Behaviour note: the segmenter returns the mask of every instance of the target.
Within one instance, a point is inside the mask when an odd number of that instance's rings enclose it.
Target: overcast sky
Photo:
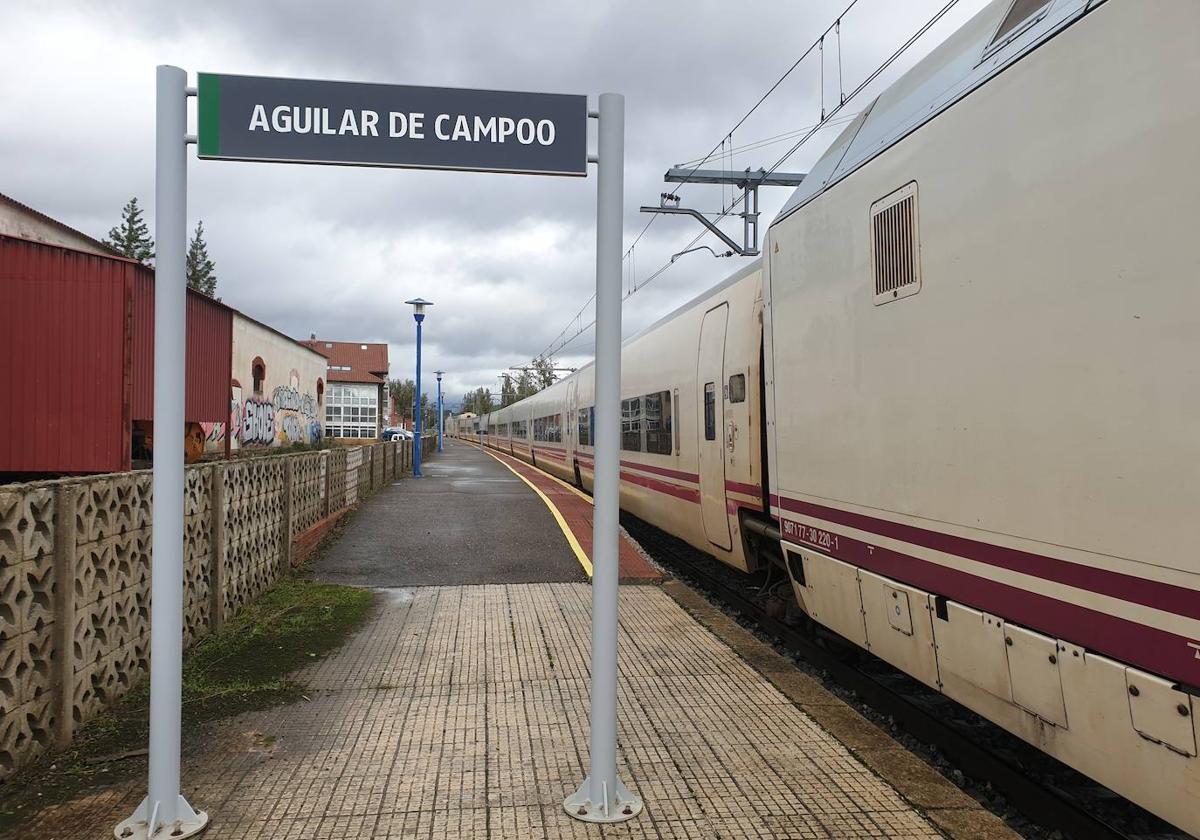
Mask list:
[[[0,191],[99,238],[117,221],[124,201],[138,195],[153,226],[153,113],[155,64],[170,63],[195,71],[572,93],[622,92],[627,102],[625,242],[631,244],[648,219],[637,207],[657,203],[667,167],[703,156],[831,23],[850,0],[707,2],[439,2],[274,0],[47,2],[7,0],[0,4]],[[420,295],[435,302],[426,322],[424,354],[426,369],[444,368],[449,401],[480,384],[496,389],[498,372],[538,354],[560,334],[594,289],[595,180],[190,160],[189,227],[203,219],[223,301],[295,337],[389,342],[392,376],[412,377],[414,329],[407,299]],[[850,91],[928,19],[946,0],[860,0],[841,26],[843,85]],[[719,259],[700,252],[685,256],[624,304],[626,336],[745,265],[743,258]],[[814,52],[732,137],[734,150],[811,125],[819,119],[819,66]],[[626,264],[626,282],[642,282],[701,231],[693,220],[659,217]],[[986,0],[964,0],[905,58],[907,66],[985,4]],[[770,167],[791,147],[793,138],[732,154],[732,167]],[[732,198],[716,186],[681,188],[685,205],[718,211]],[[835,126],[815,136],[779,169],[805,171],[832,138]],[[838,100],[836,42],[830,35],[825,49],[826,107]],[[561,364],[574,366],[590,359],[593,333],[588,330],[558,355]],[[790,191],[781,188],[762,191],[763,231]],[[740,239],[740,220],[729,219],[724,228]],[[845,107],[850,115],[868,101],[864,95]]]

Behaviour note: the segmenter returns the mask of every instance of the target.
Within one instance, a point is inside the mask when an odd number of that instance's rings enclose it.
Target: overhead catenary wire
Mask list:
[[[843,94],[839,102],[822,121],[816,124],[766,170],[766,174],[772,174],[794,154],[815,134],[822,129],[828,127],[831,119],[859,94],[864,90],[940,20],[960,2],[960,0],[950,0],[937,12],[900,47],[871,73],[866,79],[847,95]],[[669,261],[639,284],[635,285],[626,298],[643,288],[667,270],[673,263]],[[741,203],[743,197],[739,197],[729,208],[717,216],[713,223],[721,221]],[[690,248],[706,235],[706,231],[701,231],[685,248]]]
[[[684,186],[700,167],[720,151],[723,156],[727,140],[732,150],[732,135],[778,88],[814,50],[823,51],[823,39],[832,32],[837,42],[839,100],[827,114],[824,108],[824,69],[822,60],[821,75],[821,120],[815,124],[750,143],[738,151],[748,151],[800,135],[799,139],[764,172],[771,175],[819,131],[839,123],[852,121],[858,114],[847,115],[834,119],[853,99],[861,93],[958,4],[960,0],[950,0],[857,86],[848,94],[844,92],[843,81],[840,29],[841,20],[858,4],[859,0],[853,0],[834,21],[789,67],[720,140],[706,156],[686,162],[691,171],[678,183],[675,191]],[[594,292],[543,353],[544,357],[557,354],[575,341],[594,325],[594,319],[584,326],[581,315],[595,298]],[[675,263],[669,260],[640,282],[633,282],[622,298],[623,302],[665,273]],[[653,214],[626,251],[625,257],[630,258],[638,244],[658,216]],[[739,195],[726,207],[722,198],[723,208],[713,222],[719,222],[735,210],[744,200]],[[702,231],[675,253],[692,248],[707,234]],[[581,325],[577,331],[558,344],[576,322]]]
[[[728,139],[732,148],[732,136],[786,80],[812,52],[819,42],[858,4],[860,0],[851,0],[832,25],[827,28],[815,42],[808,47],[732,126],[705,156],[695,161],[689,174],[672,190],[677,193],[697,170],[723,148]],[[657,219],[657,215],[652,215],[623,254],[623,259],[630,259],[637,245]],[[576,318],[572,318],[560,333],[540,355],[544,357],[559,351],[550,349],[569,329]],[[580,310],[585,309],[595,298],[594,292]],[[726,209],[732,209],[739,202],[735,201]],[[644,282],[631,287],[635,289],[646,284]]]

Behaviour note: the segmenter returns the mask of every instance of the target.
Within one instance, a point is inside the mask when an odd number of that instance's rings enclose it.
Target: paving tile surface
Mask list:
[[[342,649],[301,675],[311,689],[309,701],[234,718],[203,749],[185,755],[186,794],[214,816],[207,838],[429,838],[799,838],[940,837],[930,822],[656,586],[622,586],[619,774],[647,803],[639,819],[603,828],[576,822],[562,811],[561,800],[582,781],[587,759],[589,585],[577,583],[381,589],[379,609],[370,624]],[[66,840],[111,836],[111,825],[132,810],[144,790],[140,781],[49,810],[22,836]]]

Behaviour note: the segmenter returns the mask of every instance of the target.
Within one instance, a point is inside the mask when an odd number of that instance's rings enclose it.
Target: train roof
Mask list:
[[[761,268],[761,257],[754,260],[714,286],[708,288],[652,323],[622,341],[622,347],[629,345],[655,329],[712,296],[744,279]],[[594,360],[579,368],[576,372],[558,382],[564,382],[568,380],[579,372],[586,370],[594,364]]]
[[[772,222],[779,222],[855,170],[986,83],[1028,53],[1042,45],[1107,0],[994,0],[885,90],[850,123],[824,153]]]

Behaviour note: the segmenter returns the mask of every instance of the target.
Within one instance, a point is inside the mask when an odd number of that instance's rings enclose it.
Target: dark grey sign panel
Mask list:
[[[580,176],[586,175],[587,109],[586,96],[424,87],[226,75],[201,73],[198,86],[198,153],[201,158],[261,161],[428,168]]]

